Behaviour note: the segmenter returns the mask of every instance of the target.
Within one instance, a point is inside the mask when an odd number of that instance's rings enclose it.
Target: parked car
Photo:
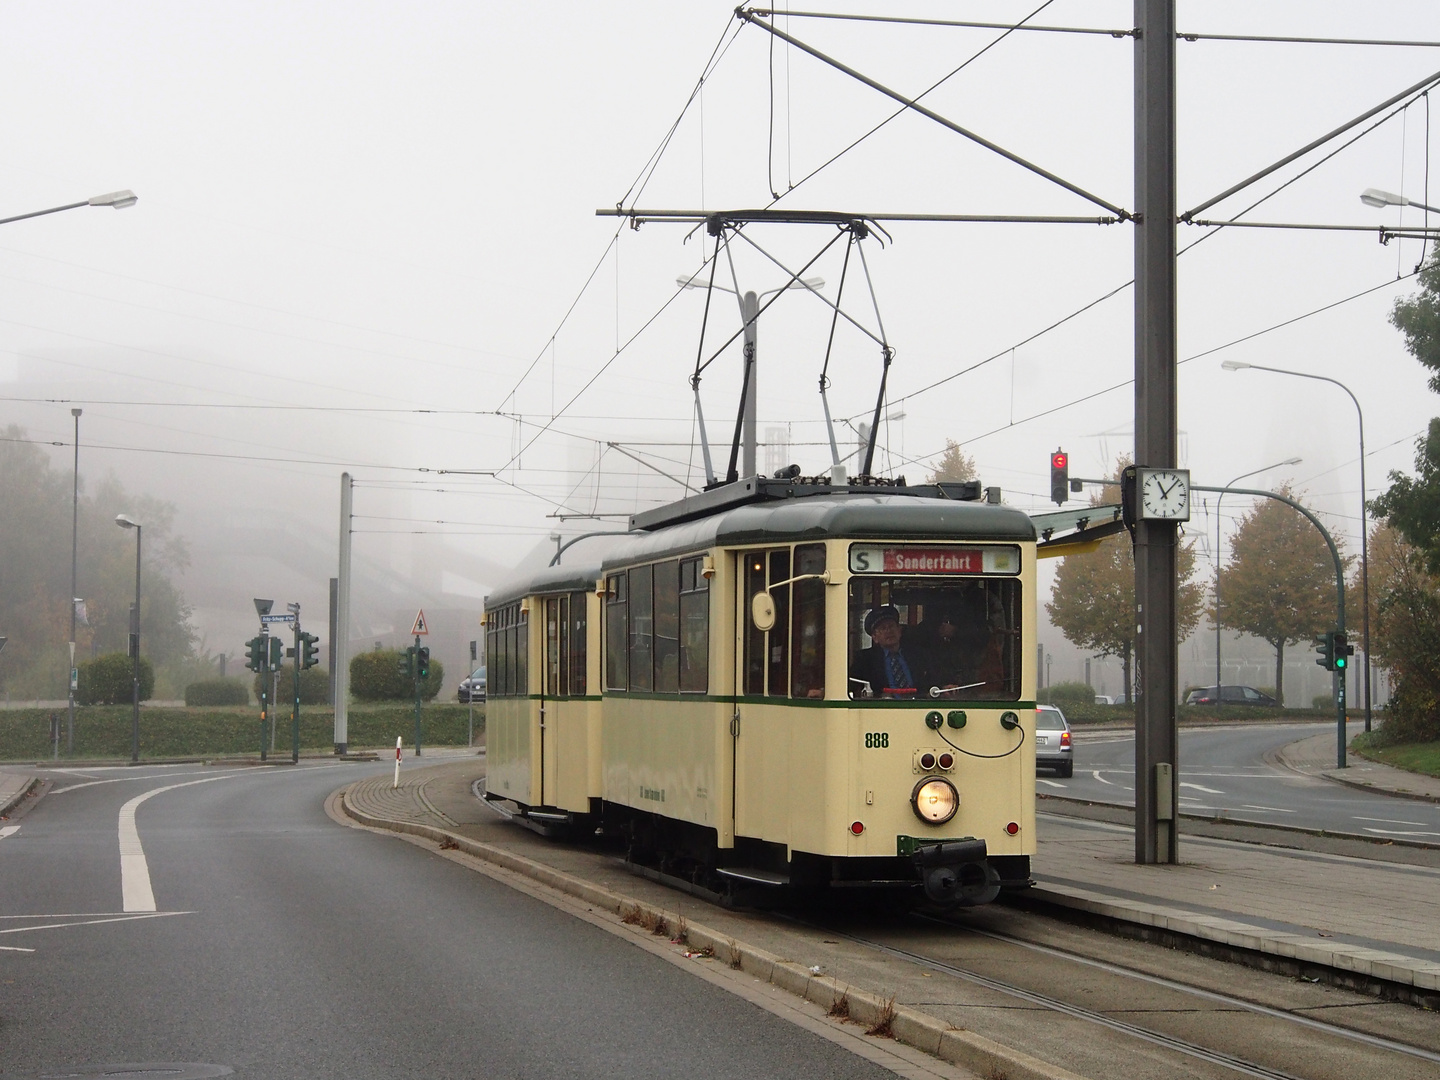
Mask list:
[[[1252,687],[1236,685],[1222,685],[1217,696],[1215,686],[1192,689],[1186,696],[1183,703],[1187,705],[1240,705],[1273,707],[1278,704],[1275,698]]]
[[[1036,732],[1036,767],[1053,769],[1059,777],[1069,777],[1073,776],[1072,735],[1068,722],[1060,709],[1051,705],[1039,705],[1037,709]]]
[[[1098,705],[1113,705],[1117,704],[1117,700],[1114,696],[1097,694],[1093,702]]]
[[[457,698],[460,703],[483,702],[486,700],[487,679],[485,666],[480,666],[468,677],[460,681],[457,690]]]

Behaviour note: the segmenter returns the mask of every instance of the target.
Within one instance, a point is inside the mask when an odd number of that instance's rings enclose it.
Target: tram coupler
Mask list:
[[[987,862],[987,848],[985,840],[968,838],[963,840],[947,841],[917,848],[912,857],[912,862],[922,881],[927,899],[941,905],[971,906],[990,902],[999,894],[1000,876]]]

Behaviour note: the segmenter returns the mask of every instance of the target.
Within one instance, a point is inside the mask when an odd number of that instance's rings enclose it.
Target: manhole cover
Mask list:
[[[59,1067],[27,1073],[9,1074],[7,1080],[204,1080],[233,1074],[233,1070],[227,1066],[199,1063],[126,1063],[121,1064],[83,1065]]]

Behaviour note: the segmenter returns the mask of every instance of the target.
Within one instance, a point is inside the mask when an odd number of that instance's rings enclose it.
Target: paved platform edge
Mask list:
[[[361,825],[452,844],[467,854],[624,917],[665,921],[669,926],[685,926],[687,944],[698,950],[710,949],[719,960],[828,1010],[844,998],[852,1019],[869,1027],[891,1013],[891,1032],[897,1041],[983,1076],[1003,1076],[1010,1080],[1085,1080],[1076,1074],[967,1030],[953,1027],[926,1013],[826,976],[812,974],[808,968],[714,931],[689,919],[600,887],[514,853],[423,823],[387,820],[358,810],[346,796],[351,784],[338,792],[343,813]]]
[[[1386,951],[1340,942],[1319,945],[1306,936],[1275,931],[1239,919],[1205,915],[1178,908],[1146,904],[1066,886],[1041,884],[1028,891],[1027,895],[1043,902],[1077,910],[1115,920],[1164,930],[1170,933],[1232,948],[1391,984],[1408,990],[1432,993],[1440,990],[1440,964]]]
[[[13,774],[0,773],[0,818],[8,817],[11,813],[30,793],[40,782],[37,778],[29,778],[17,777],[24,782],[19,784],[18,788],[6,782]]]

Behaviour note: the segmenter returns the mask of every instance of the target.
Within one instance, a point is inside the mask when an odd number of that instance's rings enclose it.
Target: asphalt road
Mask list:
[[[1224,816],[1231,820],[1300,826],[1380,837],[1398,837],[1440,843],[1440,805],[1360,791],[1317,777],[1305,776],[1266,761],[1266,755],[1288,744],[1328,730],[1334,732],[1334,724],[1268,724],[1180,730],[1179,802],[1182,812]],[[1065,780],[1042,772],[1037,779],[1038,792],[1130,806],[1134,805],[1134,734],[1122,731],[1088,731],[1080,727],[1074,734],[1074,777]]]
[[[0,843],[0,1071],[7,1076],[56,1068],[139,1062],[210,1062],[256,1078],[616,1077],[875,1078],[894,1074],[605,932],[419,847],[337,825],[322,810],[326,794],[377,765],[325,765],[261,769],[184,766],[55,773],[56,787]],[[126,839],[127,803],[135,831]]]

